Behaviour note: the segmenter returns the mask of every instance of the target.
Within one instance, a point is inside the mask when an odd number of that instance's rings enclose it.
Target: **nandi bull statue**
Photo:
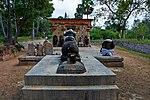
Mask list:
[[[81,61],[79,53],[79,49],[73,36],[66,36],[65,41],[63,45],[61,51],[62,51],[61,60],[60,58],[61,62],[57,70],[57,73],[62,74],[81,74],[85,72],[86,72],[86,70],[83,63]]]

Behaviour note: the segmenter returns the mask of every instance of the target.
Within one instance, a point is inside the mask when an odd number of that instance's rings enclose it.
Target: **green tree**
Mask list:
[[[98,27],[94,28],[91,30],[90,36],[91,34],[91,39],[108,39],[108,38],[112,39],[117,38],[117,36],[116,32],[115,32],[111,30],[105,29],[107,30],[102,29]]]
[[[63,19],[63,16],[59,16],[58,19]]]
[[[15,8],[13,10],[16,16],[18,30],[17,31],[14,38],[14,42],[16,42],[17,38],[22,30],[26,23],[29,22],[29,23],[32,22],[31,25],[31,26],[35,24],[33,23],[37,22],[35,21],[39,19],[39,17],[46,18],[46,17],[50,17],[54,10],[53,5],[53,4],[49,2],[52,0],[25,0],[27,1],[21,0],[15,0],[13,3],[15,4]]]
[[[148,34],[149,32],[149,37],[150,35],[150,12],[148,12],[143,21],[144,21],[144,22],[147,26],[149,30]]]
[[[81,14],[84,15],[82,14],[87,15],[87,19],[88,19],[88,15],[90,15],[93,11],[94,10],[93,6],[94,4],[92,0],[82,0],[82,4],[78,4],[78,8],[77,6],[76,11],[75,17],[77,18],[80,14],[81,17]]]
[[[142,39],[143,38],[144,40],[144,37],[147,33],[148,35],[148,29],[147,25],[143,22],[139,23],[135,28],[134,26],[134,32],[136,33],[137,39]]]
[[[76,9],[76,13],[74,14],[76,19],[82,19],[83,17],[83,9],[82,4],[78,4],[78,7]]]
[[[5,11],[6,7],[5,3],[3,2],[5,1],[0,1],[0,24],[2,31],[1,29],[2,33],[2,36],[5,37],[6,37],[6,35],[3,22],[2,15]]]
[[[83,19],[83,14],[77,12],[74,14],[75,18],[76,19]]]
[[[98,16],[100,15],[100,17],[104,17],[108,16],[107,19],[112,27],[113,28],[118,32],[118,36],[121,38],[124,38],[125,36],[124,32],[125,32],[127,25],[128,20],[130,16],[134,14],[136,15],[141,11],[145,10],[147,6],[143,6],[147,4],[145,4],[145,0],[96,0],[99,1],[100,6],[101,5],[106,5],[104,6],[103,6],[99,9]]]

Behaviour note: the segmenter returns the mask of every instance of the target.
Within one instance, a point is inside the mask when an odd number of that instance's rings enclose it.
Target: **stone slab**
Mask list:
[[[116,85],[102,85],[100,86],[37,86],[31,87],[33,86],[28,86],[23,88],[24,100],[117,100],[116,95],[118,88]]]
[[[107,67],[124,67],[124,63],[122,62],[101,62]]]
[[[123,61],[123,57],[119,55],[107,56],[98,55],[93,57],[95,57],[95,58],[101,62],[122,62]]]
[[[25,55],[21,55],[21,57],[20,55],[18,59],[19,61],[19,65],[34,65],[38,63],[44,56],[31,56]]]
[[[111,70],[107,68],[101,63],[93,57],[91,56],[82,56],[81,60],[84,64],[87,71],[88,72],[86,72],[82,74],[56,74],[56,71],[58,67],[59,63],[60,56],[58,55],[47,55],[27,73],[25,75],[25,85],[39,85],[56,86],[76,86],[81,85],[79,86],[86,85],[113,85],[115,84],[115,80],[116,76]]]
[[[91,48],[87,47],[89,48],[80,48],[81,61],[83,62],[86,67],[87,70],[88,71],[82,74],[56,74],[56,72],[59,62],[60,56],[58,55],[49,55],[45,57],[38,63],[27,73],[25,75],[25,86],[22,88],[23,92],[23,99],[26,100],[117,100],[116,96],[118,88],[115,84],[115,79],[116,75],[109,69],[104,66],[104,65],[94,58],[92,54],[96,55],[100,53],[96,52],[99,51],[97,48]],[[59,51],[58,53],[60,53],[60,49],[58,47]]]

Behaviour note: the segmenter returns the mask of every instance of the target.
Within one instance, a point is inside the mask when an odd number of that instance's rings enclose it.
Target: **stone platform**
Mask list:
[[[123,61],[123,57],[122,57],[119,55],[108,56],[96,55],[98,56],[94,56],[94,57],[107,67],[123,67],[124,65]]]
[[[21,57],[20,55],[18,59],[19,61],[19,65],[34,65],[38,63],[44,56],[31,56],[25,55],[21,55]]]
[[[48,55],[46,56],[38,63],[27,73],[25,75],[25,86],[21,89],[23,90],[24,100],[116,100],[116,96],[118,88],[115,84],[115,80],[116,76],[111,70],[107,68],[101,63],[92,56],[83,54],[81,52],[81,59],[84,64],[86,68],[87,72],[86,72],[82,74],[56,74],[56,71],[60,62],[59,63],[60,56],[58,55]]]

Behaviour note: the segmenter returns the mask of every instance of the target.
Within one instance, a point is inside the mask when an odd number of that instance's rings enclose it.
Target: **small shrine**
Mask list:
[[[48,19],[52,22],[52,27],[51,27],[53,39],[53,43],[52,41],[54,47],[61,47],[64,41],[64,32],[65,32],[70,29],[71,29],[76,32],[76,36],[75,39],[79,47],[80,45],[82,48],[82,46],[86,47],[90,46],[90,31],[92,27],[91,22],[94,20],[92,19],[64,19],[50,18],[52,19]]]

